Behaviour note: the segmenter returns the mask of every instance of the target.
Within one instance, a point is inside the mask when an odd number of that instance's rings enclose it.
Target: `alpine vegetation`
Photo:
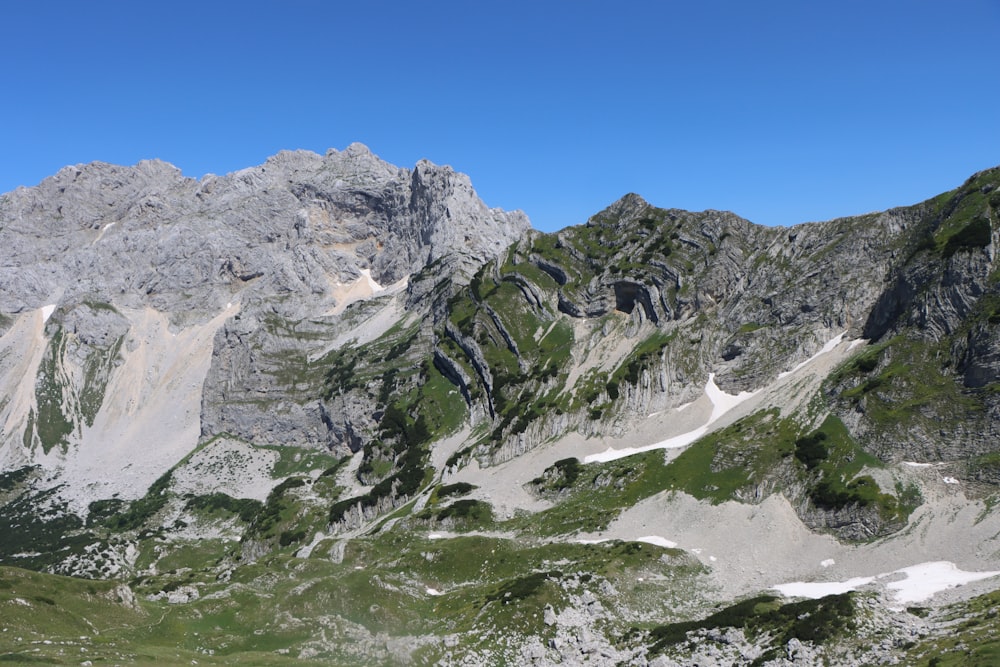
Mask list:
[[[549,235],[533,231],[524,213],[487,208],[464,175],[425,161],[399,169],[355,143],[342,152],[282,152],[256,168],[193,180],[163,162],[77,165],[0,200],[0,661],[63,664],[592,664],[596,665],[991,664],[999,653],[995,607],[1000,590],[1000,167],[924,202],[879,213],[783,228],[758,226],[730,212],[664,209],[629,193],[583,223]]]

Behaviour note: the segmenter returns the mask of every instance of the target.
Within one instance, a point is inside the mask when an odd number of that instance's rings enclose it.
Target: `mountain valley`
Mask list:
[[[975,174],[959,187],[909,207],[786,228],[760,226],[729,212],[664,209],[628,194],[579,225],[548,234],[532,230],[525,214],[486,207],[466,176],[425,161],[403,170],[355,143],[343,151],[279,153],[257,168],[194,180],[162,162],[67,167],[39,184],[0,197],[0,663],[259,665],[306,664],[989,665],[999,660],[1000,530],[1000,167]]]

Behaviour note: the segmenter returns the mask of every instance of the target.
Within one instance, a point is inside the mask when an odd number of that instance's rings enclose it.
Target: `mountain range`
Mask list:
[[[784,228],[756,225],[730,212],[663,209],[629,193],[583,223],[548,235],[532,230],[525,214],[487,208],[466,176],[428,162],[398,169],[355,143],[343,151],[280,153],[256,168],[194,180],[163,162],[78,165],[0,198],[0,658],[15,662],[169,664],[651,664],[990,664],[997,654],[995,606],[1000,595],[1000,432],[1000,272],[997,261],[1000,167],[924,202],[876,213]]]

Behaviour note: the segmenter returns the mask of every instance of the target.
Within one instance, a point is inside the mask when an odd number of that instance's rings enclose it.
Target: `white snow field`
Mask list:
[[[905,578],[884,582],[884,587],[890,591],[892,599],[895,603],[903,605],[926,601],[942,591],[985,579],[1000,576],[1000,571],[970,572],[960,570],[954,563],[946,561],[928,562],[873,576],[852,578],[844,581],[832,582],[795,582],[777,585],[772,588],[787,597],[801,597],[817,599],[828,595],[854,591],[873,583],[882,583],[883,580],[900,574]]]

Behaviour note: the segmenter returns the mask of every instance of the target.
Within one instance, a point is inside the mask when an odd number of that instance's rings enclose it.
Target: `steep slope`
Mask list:
[[[179,662],[216,652],[220,659],[358,661],[671,663],[791,664],[794,660],[856,665],[900,657],[908,643],[948,633],[946,621],[905,604],[944,603],[950,586],[963,596],[995,589],[1000,518],[996,509],[998,380],[997,249],[1000,170],[988,170],[928,202],[887,212],[781,229],[760,227],[727,212],[659,209],[629,194],[580,226],[545,235],[526,230],[523,219],[483,208],[461,177],[427,164],[400,171],[356,147],[325,156],[282,154],[258,169],[222,178],[211,192],[169,206],[227,220],[245,247],[229,277],[175,286],[182,269],[168,261],[152,272],[168,274],[171,290],[122,292],[95,277],[50,309],[50,291],[5,320],[0,377],[14,388],[5,404],[5,474],[0,480],[6,563],[94,577],[129,578],[141,608],[168,622],[124,626],[118,660],[144,653]],[[122,446],[146,438],[145,472],[108,483],[96,472],[118,460],[139,467]],[[303,230],[267,238],[294,207]],[[91,224],[95,248],[116,230]],[[93,261],[82,250],[68,267],[39,270],[58,273]],[[773,593],[809,598],[836,590],[838,597],[788,602]],[[149,214],[159,235],[177,223]],[[236,200],[255,210],[229,217]],[[181,637],[194,626],[207,630],[198,640]],[[137,272],[144,259],[121,250]],[[917,660],[938,656],[924,643]],[[225,252],[208,263],[228,267]]]
[[[357,143],[345,151],[280,153],[261,166],[221,177],[185,178],[172,166],[153,161],[126,168],[97,163],[66,168],[34,188],[17,190],[0,198],[0,242],[6,250],[0,273],[0,460],[5,471],[36,465],[35,489],[56,491],[52,502],[86,518],[88,503],[101,499],[134,500],[143,496],[151,484],[212,437],[224,433],[258,444],[329,450],[341,442],[317,398],[284,371],[288,362],[335,349],[367,321],[359,310],[379,320],[367,326],[389,328],[407,315],[420,318],[422,305],[406,302],[400,292],[410,275],[431,265],[452,266],[457,256],[477,264],[499,251],[529,226],[523,214],[488,209],[476,196],[466,176],[422,161],[412,171],[388,165]],[[352,302],[359,306],[347,317],[343,312]]]

